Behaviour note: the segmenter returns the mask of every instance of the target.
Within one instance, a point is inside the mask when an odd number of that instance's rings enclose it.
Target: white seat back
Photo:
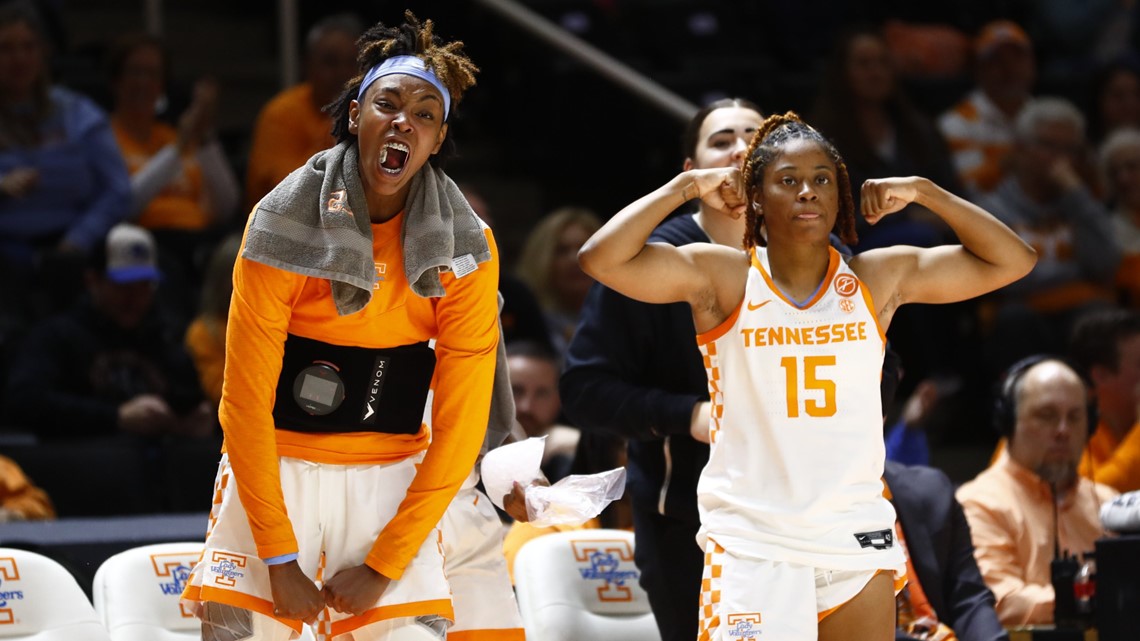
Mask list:
[[[200,622],[179,600],[190,573],[202,553],[203,542],[184,542],[148,545],[130,549],[108,558],[96,572],[93,589],[95,607],[113,641],[196,641],[200,639]]]
[[[109,641],[108,633],[102,625],[91,603],[76,580],[65,567],[49,557],[23,550],[0,547],[0,639],[28,641]]]
[[[620,530],[597,529],[554,533],[531,540],[520,549],[515,559],[514,572],[518,602],[529,641],[661,641],[646,594],[638,584],[640,574],[633,561],[634,544],[632,533]]]

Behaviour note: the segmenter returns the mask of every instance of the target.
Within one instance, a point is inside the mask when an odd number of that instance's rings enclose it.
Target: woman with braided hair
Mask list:
[[[894,639],[894,594],[905,575],[905,560],[893,537],[894,511],[882,494],[884,452],[879,384],[887,326],[899,304],[946,303],[984,294],[1024,276],[1035,263],[1035,252],[990,214],[920,177],[867,180],[861,188],[862,215],[872,224],[914,201],[932,210],[954,230],[963,244],[933,248],[889,247],[845,259],[828,244],[833,228],[846,243],[854,242],[854,206],[845,164],[834,146],[792,112],[767,118],[752,139],[743,168],[690,169],[620,211],[580,251],[582,267],[599,281],[631,297],[652,303],[689,302],[709,377],[711,455],[698,484],[701,529],[697,539],[706,552],[701,601],[701,639],[739,639],[759,634],[772,639]],[[708,243],[677,247],[645,243],[654,227],[680,203],[697,198],[728,216],[747,216],[743,250]]]
[[[433,34],[433,24],[408,13],[400,26],[375,25],[358,40],[360,74],[350,80],[333,108],[335,146],[314,156],[262,199],[250,217],[234,273],[234,288],[227,326],[227,363],[219,412],[225,438],[204,555],[193,571],[183,597],[197,606],[204,640],[286,640],[300,635],[304,623],[315,624],[319,636],[336,640],[441,639],[453,614],[437,524],[476,461],[487,427],[499,336],[497,299],[498,261],[494,240],[449,177],[433,165],[445,142],[454,108],[478,72],[457,42],[444,43]]]

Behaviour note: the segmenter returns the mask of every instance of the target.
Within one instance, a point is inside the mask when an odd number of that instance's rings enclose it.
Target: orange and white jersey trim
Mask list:
[[[882,495],[882,474],[885,455],[879,387],[885,342],[868,290],[833,248],[828,270],[815,295],[800,304],[783,294],[772,279],[765,248],[756,248],[741,305],[719,327],[697,336],[709,376],[712,446],[710,458],[697,487],[702,524],[701,539],[708,534],[733,554],[827,568],[857,570],[894,567],[904,558],[893,542],[894,509]]]

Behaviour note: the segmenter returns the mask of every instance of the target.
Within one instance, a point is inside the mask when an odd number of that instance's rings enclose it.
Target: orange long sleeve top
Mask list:
[[[398,580],[471,471],[482,444],[488,419],[498,337],[497,287],[499,266],[494,238],[486,231],[492,257],[473,273],[457,279],[451,272],[439,274],[447,295],[426,300],[411,292],[404,273],[400,235],[402,215],[372,227],[374,257],[378,278],[370,303],[358,313],[338,316],[327,280],[292,273],[242,258],[237,260],[226,342],[226,362],[220,416],[237,491],[246,510],[259,557],[266,559],[299,551],[283,498],[278,465],[279,455],[330,464],[377,464],[397,461],[428,450],[396,513],[377,538],[364,563],[389,578]],[[403,435],[372,432],[304,433],[275,429],[271,414],[288,333],[328,343],[373,348],[387,348],[434,339],[437,363],[433,379],[432,430],[423,425],[416,435]]]
[[[181,155],[181,167],[176,177],[157,194],[139,214],[138,224],[149,229],[168,228],[190,230],[202,230],[212,222],[212,217],[203,206],[204,196],[204,184],[201,167],[195,154],[190,152]],[[175,142],[178,136],[176,129],[160,121],[153,125],[149,140],[142,142],[130,135],[120,124],[118,120],[112,119],[112,128],[130,175],[135,175],[165,147]]]
[[[1108,426],[1101,422],[1088,442],[1079,470],[1081,475],[1114,488],[1121,493],[1140,489],[1140,426],[1135,425],[1119,440]]]

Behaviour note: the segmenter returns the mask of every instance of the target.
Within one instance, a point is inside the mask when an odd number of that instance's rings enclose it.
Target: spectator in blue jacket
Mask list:
[[[84,254],[129,212],[130,189],[128,174],[105,114],[89,99],[62,87],[52,85],[48,76],[47,42],[37,14],[24,4],[10,2],[0,6],[0,267],[4,267],[8,284],[28,283],[34,266],[57,254]],[[4,305],[20,300],[19,293],[7,294]],[[78,268],[73,275],[78,282],[82,273]]]

